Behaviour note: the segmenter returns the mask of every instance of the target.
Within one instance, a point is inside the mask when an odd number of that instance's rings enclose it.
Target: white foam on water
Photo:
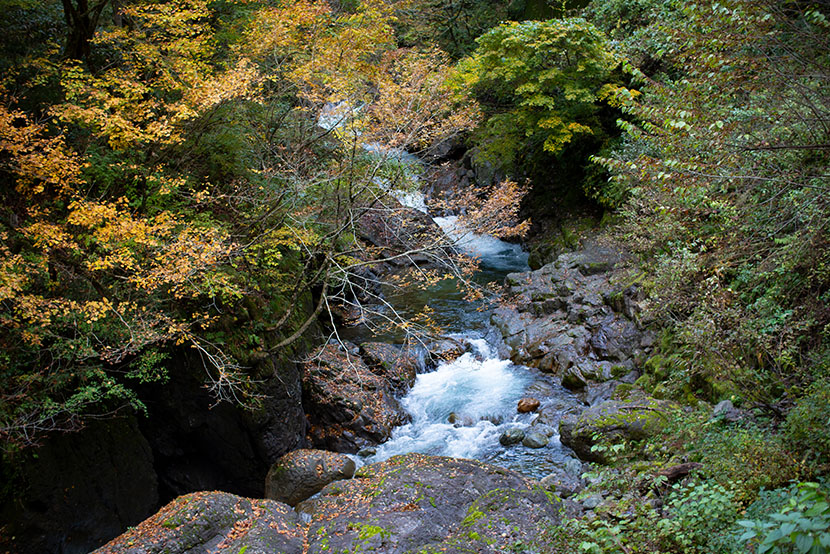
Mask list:
[[[377,453],[365,462],[370,463],[384,460],[398,454],[414,452],[465,458],[479,458],[485,452],[498,447],[498,439],[505,426],[514,424],[519,418],[515,407],[530,379],[525,372],[518,371],[509,361],[497,359],[484,339],[473,341],[474,352],[465,354],[453,361],[441,365],[433,372],[419,375],[413,387],[401,401],[402,406],[411,417],[410,422],[395,429],[389,441],[377,447]],[[455,423],[449,422],[452,414]]]
[[[472,257],[478,258],[483,265],[496,269],[522,271],[529,270],[528,263],[528,253],[522,250],[520,245],[506,242],[489,235],[482,235],[466,230],[458,221],[458,216],[434,217],[433,219],[454,242],[456,247],[462,252]]]

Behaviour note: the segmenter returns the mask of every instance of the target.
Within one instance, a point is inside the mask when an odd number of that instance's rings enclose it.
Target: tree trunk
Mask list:
[[[67,28],[67,37],[64,55],[68,58],[87,61],[91,53],[90,42],[96,30],[101,13],[110,0],[99,0],[90,4],[89,0],[62,0]]]

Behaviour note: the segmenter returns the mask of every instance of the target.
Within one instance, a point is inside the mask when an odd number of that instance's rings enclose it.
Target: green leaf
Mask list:
[[[808,552],[812,547],[814,542],[812,536],[803,534],[801,534],[796,536],[795,541],[796,546],[800,554],[804,554]]]

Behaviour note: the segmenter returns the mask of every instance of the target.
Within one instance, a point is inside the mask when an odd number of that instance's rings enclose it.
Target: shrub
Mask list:
[[[747,530],[739,539],[742,543],[749,541],[747,545],[753,545],[755,554],[763,554],[768,552],[824,554],[830,551],[830,506],[827,489],[818,483],[800,483],[791,489],[791,497],[779,511],[764,519],[743,520],[738,523]]]
[[[800,399],[796,407],[789,412],[783,428],[786,439],[797,451],[802,452],[813,458],[820,463],[830,462],[830,381],[822,380],[811,387],[807,395]]]

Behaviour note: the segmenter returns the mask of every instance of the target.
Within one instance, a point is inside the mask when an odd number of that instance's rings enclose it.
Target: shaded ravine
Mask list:
[[[538,397],[544,406],[557,403],[563,410],[581,403],[569,391],[551,382],[537,370],[512,363],[506,356],[500,333],[489,324],[492,308],[483,302],[470,301],[461,291],[454,280],[447,279],[426,290],[388,290],[386,297],[401,315],[414,315],[429,305],[434,321],[447,330],[446,336],[465,345],[468,351],[454,360],[440,364],[431,372],[418,375],[413,386],[399,401],[410,420],[393,431],[390,439],[374,448],[366,449],[357,461],[364,464],[380,462],[400,454],[417,453],[481,460],[518,471],[530,477],[541,478],[573,457],[570,451],[562,446],[554,429],[547,445],[541,448],[529,448],[521,444],[505,446],[498,440],[503,433],[514,428],[528,430],[537,413],[517,413],[518,400],[529,395]],[[528,255],[519,245],[464,230],[456,216],[433,217],[457,250],[479,260],[479,270],[473,279],[479,284],[502,283],[509,272],[529,272]],[[389,190],[402,205],[429,214],[423,196],[416,187],[414,191]],[[385,149],[375,146],[370,151],[379,156],[392,157],[404,164],[418,164],[417,158],[399,149]],[[342,336],[357,343],[371,339],[366,328],[343,329]],[[408,176],[418,184],[417,170],[407,170]],[[393,335],[380,338],[391,342]]]

